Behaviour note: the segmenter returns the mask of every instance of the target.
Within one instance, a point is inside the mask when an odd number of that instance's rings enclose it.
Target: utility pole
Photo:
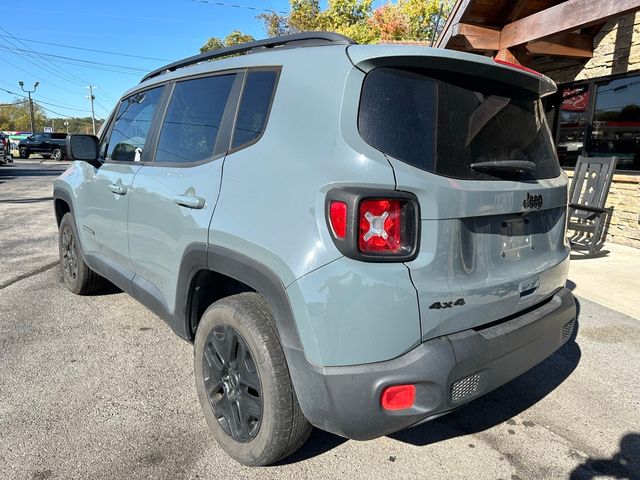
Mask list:
[[[91,107],[92,121],[93,135],[97,134],[96,133],[95,121],[94,104],[95,97],[93,94],[93,87],[94,86],[90,85],[88,87],[90,95],[89,96]]]
[[[36,133],[35,128],[33,101],[31,97],[31,93],[35,93],[40,82],[35,82],[33,90],[24,90],[24,81],[19,81],[19,85],[23,91],[23,92],[28,93],[29,104],[30,108],[30,115],[31,131],[32,135]]]
[[[66,133],[69,134],[69,123],[68,121],[64,121],[64,124],[66,128]]]

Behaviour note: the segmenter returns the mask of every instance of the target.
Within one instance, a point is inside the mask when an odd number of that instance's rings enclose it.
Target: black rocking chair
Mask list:
[[[589,255],[593,255],[599,251],[604,244],[613,209],[605,207],[617,161],[617,157],[581,157],[577,161],[571,186],[570,194],[568,230],[572,231],[568,238],[572,249],[587,251]]]

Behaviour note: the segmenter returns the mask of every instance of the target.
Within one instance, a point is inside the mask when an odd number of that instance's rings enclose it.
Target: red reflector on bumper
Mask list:
[[[394,386],[388,387],[382,392],[381,399],[381,404],[384,409],[389,410],[401,410],[410,408],[414,405],[416,389],[414,385],[398,385]]]

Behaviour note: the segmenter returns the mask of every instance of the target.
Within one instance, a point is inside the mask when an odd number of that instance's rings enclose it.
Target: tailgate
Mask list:
[[[360,134],[366,142],[386,154],[395,172],[397,190],[411,192],[417,196],[420,206],[421,237],[418,257],[407,264],[419,297],[423,339],[482,326],[534,306],[549,297],[565,283],[568,266],[568,248],[564,241],[567,195],[567,178],[560,169],[540,98],[542,94],[552,92],[556,87],[545,77],[498,65],[489,59],[429,51],[423,55],[391,55],[392,49],[379,57],[362,58],[363,51],[350,46],[349,53],[358,66],[367,72],[361,94],[358,123]]]

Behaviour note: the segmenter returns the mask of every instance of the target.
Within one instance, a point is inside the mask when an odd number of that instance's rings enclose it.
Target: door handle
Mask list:
[[[109,185],[110,190],[114,193],[120,195],[125,195],[127,192],[127,187],[119,183],[118,184],[114,183],[113,183]]]
[[[178,195],[173,197],[173,201],[178,205],[194,209],[202,209],[205,204],[205,200],[201,197],[190,195]]]

